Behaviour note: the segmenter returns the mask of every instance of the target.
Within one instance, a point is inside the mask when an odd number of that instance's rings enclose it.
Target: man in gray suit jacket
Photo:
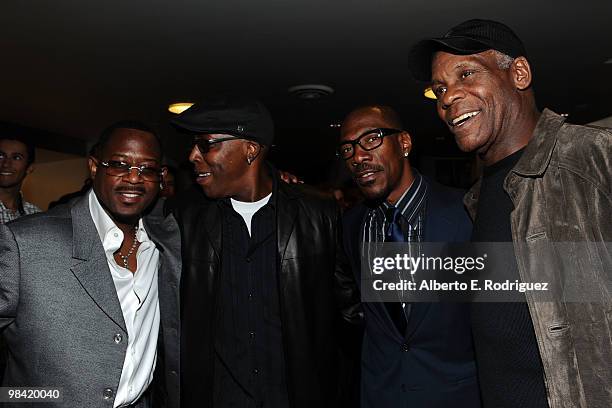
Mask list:
[[[179,407],[179,318],[180,242],[178,228],[172,216],[163,218],[160,206],[153,208],[165,171],[160,167],[161,149],[158,139],[150,129],[138,123],[124,122],[112,126],[102,134],[96,154],[88,159],[94,188],[83,197],[45,213],[25,217],[0,227],[0,329],[6,340],[9,354],[3,385],[9,387],[53,387],[61,390],[62,399],[56,407],[153,407],[158,399],[166,406]]]

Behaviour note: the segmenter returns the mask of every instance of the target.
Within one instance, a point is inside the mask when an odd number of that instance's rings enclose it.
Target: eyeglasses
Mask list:
[[[358,145],[365,151],[370,151],[379,147],[383,142],[384,137],[402,132],[402,130],[387,128],[377,128],[368,131],[353,140],[343,142],[338,145],[337,156],[345,160],[347,160],[353,157],[355,153],[355,146]]]
[[[209,152],[212,145],[226,141],[233,140],[250,140],[242,137],[228,137],[212,139],[205,139],[199,136],[195,136],[193,140],[192,145],[197,147],[201,154],[205,154]]]
[[[162,171],[159,167],[152,167],[144,165],[138,166],[132,166],[129,164],[124,162],[111,160],[106,162],[102,161],[96,162],[106,169],[106,174],[110,176],[121,177],[128,175],[132,169],[136,169],[137,175],[146,181],[155,182],[159,181],[161,177]]]

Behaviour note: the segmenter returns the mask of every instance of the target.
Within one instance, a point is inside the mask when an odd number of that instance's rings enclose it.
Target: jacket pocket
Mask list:
[[[566,333],[570,329],[570,325],[567,323],[553,323],[548,326],[548,333],[553,337],[561,336],[562,335]]]

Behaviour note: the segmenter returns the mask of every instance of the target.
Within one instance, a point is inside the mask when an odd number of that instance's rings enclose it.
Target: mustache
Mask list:
[[[380,171],[384,170],[382,166],[377,165],[373,165],[366,163],[360,163],[353,167],[352,168],[352,172],[355,173],[362,173],[368,171]]]
[[[126,186],[122,187],[120,186],[114,189],[114,191],[120,193],[122,192],[139,193],[143,194],[147,191],[142,187],[138,186]]]

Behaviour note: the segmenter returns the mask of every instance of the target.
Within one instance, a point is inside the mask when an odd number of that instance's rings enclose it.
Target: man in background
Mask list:
[[[0,224],[5,223],[18,218],[22,216],[40,212],[40,209],[34,205],[24,200],[21,191],[23,182],[27,175],[33,171],[33,165],[35,158],[35,149],[33,144],[24,138],[19,136],[0,136]]]
[[[495,21],[475,19],[464,22],[450,29],[444,36],[420,41],[411,51],[411,69],[415,78],[430,83],[437,98],[437,113],[454,135],[460,150],[477,153],[485,166],[482,177],[465,196],[465,202],[474,220],[473,242],[512,242],[514,251],[509,267],[515,278],[523,282],[548,282],[552,286],[582,279],[597,288],[603,288],[601,299],[585,298],[568,303],[561,296],[550,302],[536,301],[532,295],[525,295],[526,302],[473,304],[472,323],[483,403],[487,407],[595,407],[612,406],[612,345],[610,312],[612,272],[612,180],[612,132],[608,129],[568,124],[563,117],[545,108],[542,113],[537,108],[532,84],[533,72],[522,41],[508,26]],[[562,249],[554,250],[557,243],[564,243]]]

